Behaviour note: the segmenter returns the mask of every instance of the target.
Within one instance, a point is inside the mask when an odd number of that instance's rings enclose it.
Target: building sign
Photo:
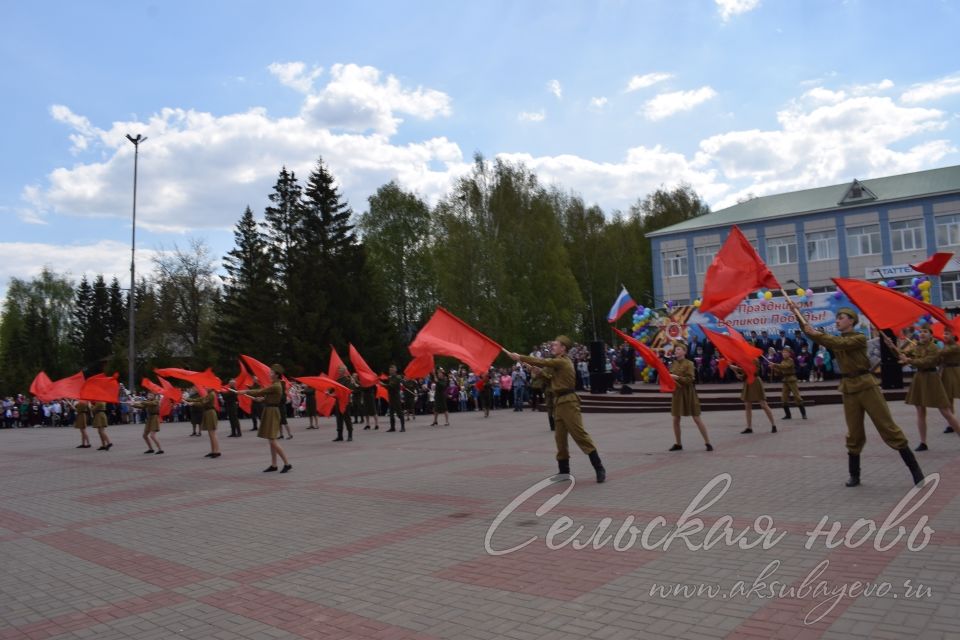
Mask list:
[[[916,271],[908,264],[901,265],[889,265],[865,268],[865,279],[885,279],[910,278],[925,275]],[[947,264],[942,272],[953,272],[960,271],[960,257],[954,256]]]

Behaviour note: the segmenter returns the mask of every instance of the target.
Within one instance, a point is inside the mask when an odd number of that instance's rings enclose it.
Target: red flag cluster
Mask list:
[[[50,402],[57,399],[77,399],[86,381],[81,371],[72,376],[55,381],[51,381],[45,372],[41,371],[30,385],[30,393],[43,402]]]

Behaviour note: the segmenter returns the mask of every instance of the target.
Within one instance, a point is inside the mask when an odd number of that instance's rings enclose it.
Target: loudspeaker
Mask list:
[[[623,394],[631,394],[635,391],[629,386],[625,384],[624,383],[621,387],[620,393]]]
[[[903,370],[902,365],[898,362],[888,363],[884,361],[881,365],[881,387],[884,389],[901,389],[904,387],[903,376]]]
[[[594,341],[590,343],[590,356],[589,369],[590,373],[604,373],[606,370],[606,358],[604,344],[602,341]]]
[[[891,364],[898,363],[898,357],[887,345],[885,341],[881,338],[880,341],[880,351],[881,363],[886,364]],[[892,330],[887,329],[882,332],[896,344],[896,336]],[[901,376],[901,387],[890,387],[893,388],[902,388],[902,374]]]
[[[613,373],[590,373],[590,392],[593,394],[603,394],[612,388],[613,377]]]

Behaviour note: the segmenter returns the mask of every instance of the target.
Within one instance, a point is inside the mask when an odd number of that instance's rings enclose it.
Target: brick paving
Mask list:
[[[247,431],[239,441],[221,433],[222,459],[205,459],[206,439],[188,437],[189,425],[163,425],[164,456],[144,456],[139,426],[110,427],[113,451],[79,450],[74,429],[1,430],[0,438],[0,639],[134,638],[263,639],[484,639],[783,638],[960,638],[960,440],[931,419],[930,452],[916,454],[927,474],[939,473],[939,484],[901,526],[918,534],[912,551],[904,538],[881,552],[873,547],[893,540],[896,530],[880,539],[866,519],[879,526],[911,487],[907,469],[869,428],[862,487],[847,490],[841,407],[812,407],[809,420],[780,421],[781,433],[765,433],[765,419],[755,411],[755,435],[743,435],[741,410],[704,414],[716,451],[707,454],[692,423],[683,423],[684,452],[667,453],[673,437],[665,414],[592,414],[585,417],[609,471],[609,483],[596,485],[587,458],[575,450],[572,465],[577,482],[544,486],[491,526],[513,500],[554,472],[553,442],[543,413],[498,411],[489,417],[453,414],[451,428],[428,427],[429,417],[408,422],[408,433],[356,430],[354,443],[333,443],[333,421],[324,419],[321,431],[305,430],[306,420],[292,420],[295,438],[283,443],[295,468],[289,474],[262,474],[269,460],[266,443]],[[730,482],[724,495],[695,515],[704,530],[674,539],[666,550],[655,544],[677,526],[693,497],[711,481]],[[768,548],[740,548],[736,534],[764,524],[766,515],[784,537]],[[824,516],[861,545],[829,547],[823,537],[808,544],[807,535]],[[917,442],[912,408],[895,401],[890,407],[911,441]],[[921,517],[933,532],[924,545]],[[689,549],[710,537],[709,549]]]

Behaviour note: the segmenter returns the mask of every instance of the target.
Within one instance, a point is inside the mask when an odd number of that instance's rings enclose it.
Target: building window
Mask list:
[[[706,247],[698,247],[694,249],[695,257],[695,266],[697,274],[704,274],[712,262],[720,246],[708,246]]]
[[[685,252],[675,252],[667,252],[663,253],[664,266],[664,270],[666,277],[687,276],[687,258]]]
[[[942,301],[944,304],[952,302],[960,302],[960,273],[954,273],[950,274],[944,274],[940,276]]]
[[[835,230],[806,233],[807,262],[836,259],[838,255],[837,248],[837,235]]]
[[[938,248],[953,246],[960,246],[960,214],[941,216],[936,219],[936,236]]]
[[[775,266],[780,265],[794,264],[798,262],[797,244],[795,236],[777,238],[770,238],[766,240],[767,251],[766,252],[767,264]]]
[[[848,228],[846,232],[847,240],[847,252],[849,257],[855,257],[881,254],[880,230],[879,225],[864,226]]]
[[[889,223],[892,246],[893,251],[905,251],[922,250],[925,246],[925,242],[924,223],[922,219],[916,219],[905,221],[893,222]]]

